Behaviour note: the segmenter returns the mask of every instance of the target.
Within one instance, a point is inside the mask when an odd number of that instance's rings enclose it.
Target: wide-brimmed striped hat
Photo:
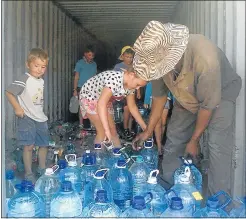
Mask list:
[[[148,81],[153,80],[159,79],[172,70],[181,58],[187,46],[189,35],[189,31],[187,27],[183,25],[178,24],[168,23],[163,24],[158,21],[150,21],[146,26],[134,44],[133,48],[135,52],[135,55],[133,61],[133,66],[138,76],[144,80]]]

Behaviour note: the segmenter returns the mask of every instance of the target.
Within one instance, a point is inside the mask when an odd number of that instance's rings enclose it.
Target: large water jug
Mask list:
[[[140,153],[143,157],[145,163],[146,163],[150,170],[154,170],[158,168],[158,152],[154,146],[153,140],[154,139],[150,138],[148,140],[144,142],[144,146]]]
[[[117,163],[117,164],[116,168],[112,170],[109,179],[110,184],[113,190],[113,195],[114,203],[123,211],[131,205],[131,201],[133,197],[133,184],[132,175],[126,167],[127,161],[124,159],[119,159]]]
[[[154,217],[154,216],[150,210],[150,209],[146,207],[146,203],[144,197],[142,196],[135,196],[134,198],[133,196],[132,206],[131,206],[124,211],[120,216],[120,217],[129,218],[141,218],[150,217]]]
[[[183,163],[181,167],[175,170],[174,175],[174,184],[177,184],[179,180],[180,175],[184,173],[186,165],[187,166],[189,166],[191,171],[191,175],[190,180],[191,180],[190,182],[194,184],[199,191],[200,192],[202,192],[202,175],[201,173],[196,167],[193,163],[192,159],[190,158],[188,158],[180,157]]]
[[[66,155],[71,154],[76,154],[75,146],[72,140],[72,137],[69,137],[68,140],[66,147],[65,152]]]
[[[219,207],[219,201],[218,199],[213,197],[209,197],[207,201],[206,206],[205,208],[199,209],[193,214],[193,216],[198,218],[203,217],[217,218],[218,217],[228,217],[228,214]]]
[[[58,177],[61,183],[62,179],[62,176],[64,176],[64,172],[66,167],[67,167],[67,163],[66,160],[62,159],[58,161],[58,165],[59,167],[57,171],[55,172]]]
[[[86,150],[82,157],[81,168],[81,179],[84,187],[88,182],[89,182],[93,180],[93,175],[96,171],[98,168],[96,164],[96,159],[95,154],[90,152],[90,150]]]
[[[157,183],[157,175],[159,174],[159,170],[154,170],[152,171],[151,171],[148,178],[147,183],[144,190],[144,196],[145,196],[149,193],[151,193],[153,197],[152,196],[152,200],[148,203],[147,202],[147,206],[152,212],[155,217],[160,217],[161,214],[167,209],[168,205],[167,201],[165,197],[166,190],[161,186]]]
[[[130,173],[131,172],[133,180],[133,196],[140,195],[142,195],[144,191],[144,187],[145,187],[148,176],[150,172],[148,167],[145,163],[142,156],[140,155],[136,156],[134,156],[130,157],[134,160],[136,157],[136,160],[129,169]]]
[[[242,198],[237,198],[233,200],[233,207],[229,213],[229,217],[236,218],[245,218],[246,216],[246,197]]]
[[[96,163],[99,168],[105,168],[106,166],[106,162],[108,159],[108,152],[107,154],[105,149],[104,151],[101,144],[94,144],[94,152],[96,159]]]
[[[108,169],[104,168],[106,169],[101,169],[96,171],[93,175],[93,180],[88,183],[85,185],[84,194],[84,206],[86,206],[90,203],[94,201],[96,197],[96,192],[99,190],[105,190],[107,193],[107,197],[110,202],[113,202],[113,191],[111,186],[107,180],[105,178],[105,174],[107,173]]]
[[[79,195],[75,190],[74,192],[72,185],[70,181],[63,181],[61,185],[61,188],[59,192],[55,195],[54,196],[51,202],[50,218],[51,217],[80,217],[82,213],[82,203],[81,199]]]
[[[8,212],[8,217],[25,218],[41,217],[45,217],[45,203],[43,198],[38,192],[34,191],[34,187],[31,181],[24,180],[20,183],[22,184],[17,184],[16,187],[19,191],[9,200],[8,207],[9,211]]]
[[[15,187],[16,184],[19,184],[19,179],[18,181],[15,177],[14,171],[12,170],[7,170],[5,174],[6,178],[6,214],[8,210],[8,203],[10,199],[11,198],[17,193],[17,189]]]
[[[193,214],[197,208],[198,209],[199,209],[201,205],[201,201],[203,198],[200,193],[194,185],[190,182],[190,178],[191,172],[189,167],[188,165],[185,169],[184,173],[180,175],[179,182],[172,187],[171,186],[171,191],[174,191],[178,197],[182,198],[182,202],[185,210],[189,211],[189,209],[192,213]],[[169,196],[167,195],[167,197],[171,197]]]
[[[106,168],[112,169],[116,167],[117,163],[117,162],[119,159],[123,159],[124,158],[121,152],[120,148],[113,148],[113,149],[109,155],[109,156],[106,166],[108,167]]]
[[[100,218],[104,217],[109,218],[113,217],[114,218],[119,217],[121,211],[117,205],[112,202],[109,201],[107,197],[107,191],[103,190],[98,190],[96,194],[95,202],[90,203],[87,207],[85,207],[82,213],[82,217],[87,217],[92,218],[97,217],[95,218]]]
[[[51,198],[59,191],[60,187],[60,182],[58,177],[55,173],[59,167],[60,166],[56,165],[51,168],[47,168],[45,171],[45,173],[36,181],[35,186],[35,191],[40,193],[44,199],[46,207],[46,217],[49,217],[50,215],[50,206]]]
[[[175,218],[188,217],[192,217],[192,215],[191,211],[187,211],[184,207],[182,201],[182,199],[178,197],[172,197],[170,203],[169,207],[162,213],[160,217],[163,218]]]

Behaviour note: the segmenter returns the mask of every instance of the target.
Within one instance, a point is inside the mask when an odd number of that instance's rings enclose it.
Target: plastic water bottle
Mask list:
[[[86,152],[82,155],[81,170],[81,179],[84,186],[89,182],[93,180],[93,175],[96,171],[97,170],[96,159],[95,154],[90,152],[90,150],[86,150]]]
[[[131,205],[131,201],[133,197],[133,184],[132,175],[126,167],[127,161],[124,159],[119,159],[117,163],[117,164],[116,168],[112,170],[109,179],[110,184],[113,190],[113,195],[114,203],[123,211]]]
[[[228,214],[226,212],[219,208],[219,201],[218,199],[213,197],[209,197],[207,201],[206,206],[205,208],[199,209],[192,215],[195,217],[199,217],[197,218],[204,217],[209,217],[213,218],[220,217],[228,217]]]
[[[148,140],[144,142],[144,147],[141,151],[140,153],[143,157],[145,163],[146,163],[150,170],[154,170],[158,168],[158,152],[154,147],[153,139],[151,138],[148,139]]]
[[[186,165],[187,166],[189,166],[191,171],[191,179],[190,177],[191,183],[193,183],[199,191],[200,192],[202,192],[202,175],[201,173],[196,167],[193,163],[192,159],[190,158],[187,159],[183,157],[181,157],[179,158],[183,161],[183,165],[179,168],[175,170],[174,175],[174,184],[178,184],[177,183],[179,180],[179,176],[184,173]]]
[[[36,181],[35,186],[35,191],[40,193],[44,199],[46,207],[46,217],[49,217],[50,211],[50,204],[52,196],[58,192],[60,188],[60,182],[58,177],[55,173],[59,167],[60,166],[56,165],[51,168],[48,168],[46,169],[44,174]]]
[[[72,185],[70,181],[63,181],[61,185],[61,189],[60,190],[53,198],[51,202],[50,218],[51,217],[80,217],[82,213],[82,203],[81,199],[79,195],[75,190],[74,192]]]
[[[136,160],[129,169],[130,173],[131,172],[133,180],[133,196],[140,195],[142,195],[143,194],[145,185],[148,178],[149,172],[150,172],[148,167],[145,163],[142,156],[140,155],[136,156],[132,156],[131,159],[136,158]]]
[[[167,201],[165,197],[166,190],[161,186],[157,183],[157,175],[159,174],[159,170],[154,170],[152,171],[151,171],[148,178],[147,183],[144,190],[145,191],[144,193],[145,197],[148,193],[151,193],[153,197],[152,196],[152,200],[147,204],[147,206],[152,212],[155,217],[160,217],[161,214],[167,209],[168,205]]]
[[[100,218],[104,217],[109,218],[113,217],[114,218],[119,217],[119,216],[121,212],[118,206],[112,202],[109,201],[107,197],[107,191],[103,190],[98,190],[96,194],[95,202],[90,203],[87,207],[85,207],[82,213],[82,217],[87,217],[92,218],[97,217],[95,218]]]
[[[189,209],[192,213],[193,214],[197,208],[198,209],[199,209],[201,205],[201,201],[203,198],[200,193],[194,185],[190,182],[190,178],[191,172],[189,166],[187,166],[185,167],[185,171],[184,173],[180,175],[178,183],[174,185],[171,189],[172,190],[176,193],[176,195],[182,199],[182,202],[185,210],[189,211]]]
[[[105,178],[105,174],[107,173],[108,169],[99,169],[101,170],[97,170],[93,175],[93,180],[88,183],[85,185],[84,194],[84,206],[86,206],[90,203],[94,201],[96,197],[96,192],[99,190],[103,190],[107,191],[107,197],[110,202],[113,202],[113,191],[111,186],[107,180]]]
[[[236,218],[245,218],[246,216],[246,197],[242,198],[236,198],[234,201],[233,205],[234,203],[234,205],[230,212],[229,213],[229,217]]]
[[[150,210],[150,209],[146,207],[146,203],[144,197],[142,196],[136,196],[133,198],[132,205],[132,206],[126,209],[120,216],[120,217],[131,218],[141,218],[150,217],[154,217],[154,216]]]
[[[182,199],[178,197],[172,197],[170,203],[170,204],[166,211],[163,212],[160,217],[173,218],[188,217],[192,217],[192,215],[191,211],[187,211],[184,207],[182,201]]]
[[[96,158],[96,162],[97,166],[101,168],[106,167],[106,162],[108,159],[108,155],[105,151],[105,150],[102,149],[102,145],[100,144],[95,144],[94,147],[94,153]]]
[[[23,180],[20,185],[19,183],[15,186],[18,191],[9,201],[8,206],[9,211],[7,217],[26,218],[41,217],[45,217],[45,203],[43,198],[38,192],[34,191],[34,187],[31,181]]]
[[[62,179],[62,176],[64,176],[64,172],[66,167],[67,167],[67,163],[66,160],[62,159],[63,160],[59,160],[58,163],[59,169],[55,172],[58,177],[61,183]]]
[[[124,157],[122,155],[120,148],[113,148],[112,152],[110,154],[106,165],[110,170],[116,167],[117,163],[117,162],[119,159],[123,159]]]
[[[15,177],[14,171],[12,170],[7,170],[5,174],[6,176],[6,214],[8,211],[8,203],[10,199],[11,198],[17,193],[17,189],[15,187],[16,184],[19,184],[19,182]]]
[[[75,146],[72,141],[72,137],[69,137],[68,140],[66,148],[65,154],[76,154]]]

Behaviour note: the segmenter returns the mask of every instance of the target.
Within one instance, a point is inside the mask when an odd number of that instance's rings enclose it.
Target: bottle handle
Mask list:
[[[226,199],[226,201],[219,206],[221,209],[222,209],[228,205],[232,200],[232,198],[225,192],[221,190],[219,192],[215,193],[212,197],[216,198],[221,195],[223,195]]]
[[[164,194],[164,196],[167,201],[168,205],[170,204],[172,196],[173,197],[178,197],[177,193],[172,189],[167,190]]]
[[[59,169],[59,165],[56,165],[52,166],[53,173],[54,173]]]
[[[69,162],[72,160],[69,161],[68,158],[71,157],[74,159],[71,161],[76,161],[76,154],[68,154],[64,156],[66,157],[65,158],[67,162]]]
[[[151,192],[147,192],[145,196],[144,195],[145,202],[146,204],[150,203],[153,199],[153,194]]]

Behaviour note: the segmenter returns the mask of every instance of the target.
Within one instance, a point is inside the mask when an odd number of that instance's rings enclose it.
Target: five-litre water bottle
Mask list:
[[[16,185],[16,189],[18,189],[18,192],[9,200],[8,207],[9,211],[7,216],[9,217],[24,218],[45,217],[45,203],[43,198],[38,192],[34,191],[34,187],[31,181],[23,180],[21,183]]]
[[[131,172],[133,180],[133,196],[140,195],[142,195],[144,191],[144,187],[145,187],[148,176],[150,172],[148,167],[145,163],[142,156],[140,155],[136,156],[132,156],[131,159],[136,158],[136,160],[129,169],[130,173]]]
[[[119,217],[121,211],[117,205],[112,202],[109,201],[107,195],[107,191],[103,190],[98,190],[96,194],[96,196],[95,201],[91,203],[86,207],[84,208],[82,213],[82,217],[87,217],[92,218],[97,217],[95,218],[100,218],[104,217],[109,218],[113,217],[114,218]]]
[[[142,196],[135,196],[134,198],[133,196],[132,206],[131,206],[124,211],[120,216],[120,217],[129,218],[141,218],[150,217],[154,217],[154,216],[150,210],[150,209],[146,207],[146,203],[144,197]]]
[[[171,189],[172,190],[178,195],[176,196],[181,197],[184,208],[188,211],[190,210],[192,213],[193,214],[197,208],[198,209],[199,209],[201,205],[201,201],[203,198],[200,193],[194,185],[190,181],[190,177],[191,173],[190,168],[188,165],[185,169],[184,173],[180,175],[178,183],[174,185]],[[165,196],[168,197],[168,196],[169,195]]]
[[[90,203],[94,201],[96,197],[96,192],[99,190],[103,190],[107,191],[107,197],[110,202],[114,201],[113,200],[113,191],[111,186],[107,180],[105,178],[105,174],[107,173],[108,169],[99,169],[101,170],[97,170],[93,175],[93,180],[88,183],[85,185],[84,194],[84,206],[86,206]]]
[[[58,177],[61,183],[62,179],[62,176],[64,176],[64,172],[66,167],[67,167],[67,163],[66,160],[62,159],[58,161],[58,165],[59,167],[57,171],[55,172]]]
[[[19,184],[19,182],[15,177],[14,171],[12,170],[7,170],[5,174],[6,176],[6,208],[7,206],[6,210],[6,214],[8,210],[8,203],[10,199],[11,198],[16,194],[17,190],[15,187],[16,184]]]
[[[161,214],[167,209],[168,205],[167,201],[165,197],[166,190],[161,186],[157,183],[157,175],[159,174],[159,170],[154,170],[152,171],[151,171],[148,178],[147,183],[144,190],[144,194],[145,196],[149,193],[151,193],[153,197],[152,196],[152,200],[148,203],[147,202],[147,207],[150,209],[155,217],[160,217]]]
[[[110,184],[113,190],[113,195],[114,203],[123,211],[131,205],[131,201],[133,197],[133,184],[132,175],[126,167],[127,161],[124,159],[119,159],[117,163],[117,164],[116,168],[112,170],[109,179]]]
[[[192,217],[192,215],[191,211],[186,211],[188,210],[184,208],[182,201],[182,199],[178,197],[172,197],[170,203],[169,207],[162,213],[160,217],[163,218],[175,218],[188,217]]]
[[[86,150],[86,152],[82,155],[81,170],[81,179],[84,187],[88,182],[89,182],[93,180],[93,175],[96,171],[98,169],[96,163],[96,159],[95,154],[90,152],[90,150]]]
[[[101,144],[94,144],[94,151],[93,151],[95,155],[96,159],[96,163],[99,168],[107,167],[106,166],[106,162],[108,159],[108,152],[107,154],[105,149],[104,151]]]
[[[179,168],[175,170],[174,175],[174,184],[176,184],[178,182],[179,178],[180,175],[184,173],[186,165],[187,166],[189,166],[191,171],[191,179],[190,177],[191,183],[193,183],[199,191],[200,192],[202,192],[202,175],[201,173],[196,167],[193,163],[193,162],[191,158],[187,158],[187,159],[183,157],[180,157],[183,162],[183,165]]]
[[[51,201],[51,204],[50,217],[80,217],[82,213],[82,202],[80,197],[78,193],[74,190],[70,181],[63,181],[61,185],[61,188],[59,192],[55,195]]]
[[[36,181],[35,186],[35,191],[40,193],[44,199],[46,207],[46,217],[49,217],[50,211],[50,206],[51,198],[59,191],[60,187],[60,182],[58,177],[55,173],[59,167],[60,166],[56,165],[51,168],[47,168],[45,171],[45,173]]]
[[[218,217],[228,217],[228,214],[219,207],[219,200],[217,198],[213,197],[209,197],[207,201],[206,206],[205,208],[199,209],[193,214],[193,216],[198,218],[203,217],[217,218]]]
[[[233,207],[230,211],[229,213],[229,217],[234,218],[245,218],[246,216],[246,197],[242,198],[236,198],[232,201],[233,203]]]
[[[143,157],[145,163],[146,163],[150,170],[154,170],[158,168],[158,152],[154,146],[153,140],[154,139],[150,138],[148,140],[144,142],[144,146],[140,153]]]
[[[106,166],[107,164],[107,168],[111,169],[110,170],[116,167],[117,163],[117,162],[121,157],[121,159],[124,158],[122,155],[120,148],[113,148],[112,152],[109,155],[109,156]]]

